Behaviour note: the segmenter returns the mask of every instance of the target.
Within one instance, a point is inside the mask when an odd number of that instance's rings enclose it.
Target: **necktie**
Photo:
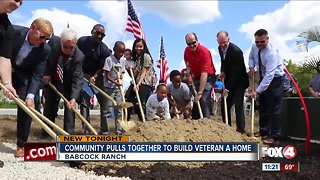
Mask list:
[[[224,61],[226,56],[227,50],[227,48],[222,51],[223,53],[223,59]]]
[[[61,92],[63,92],[63,58],[61,55],[58,60],[56,71],[56,88]]]
[[[63,82],[63,58],[61,55],[58,60],[56,72],[59,82],[60,80],[62,84]]]
[[[260,81],[260,83],[263,77],[262,76],[262,68],[261,55],[261,51],[259,48],[258,57],[259,71]]]

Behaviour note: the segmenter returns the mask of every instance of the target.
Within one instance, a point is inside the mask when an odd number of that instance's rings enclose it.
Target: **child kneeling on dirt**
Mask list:
[[[181,82],[181,73],[177,70],[172,70],[170,74],[170,80],[172,83],[167,85],[168,90],[169,94],[168,98],[170,105],[170,112],[171,116],[174,116],[181,113],[183,115],[184,119],[186,119],[190,118],[191,113],[193,96],[187,84],[183,82]]]
[[[169,107],[169,103],[167,99],[167,88],[165,84],[159,84],[156,89],[156,93],[151,95],[148,99],[147,101],[146,108],[146,114],[147,120],[157,120],[170,119]]]

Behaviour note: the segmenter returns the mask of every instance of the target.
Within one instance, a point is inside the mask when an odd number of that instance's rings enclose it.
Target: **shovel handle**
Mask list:
[[[83,121],[92,132],[94,135],[98,135],[98,134],[88,121],[81,115],[81,113],[72,107],[71,106],[71,110],[79,117],[81,121]],[[58,91],[54,85],[53,86],[51,82],[49,82],[49,85],[55,92],[57,94],[63,99],[66,104],[68,101],[63,95],[63,94]],[[65,108],[67,108],[66,106]]]
[[[95,85],[90,83],[85,77],[84,79],[85,81],[89,83],[89,85],[93,87],[99,91],[99,93],[100,93],[106,98],[110,100],[115,107],[117,104],[115,100],[110,96],[107,94],[102,90]]]
[[[226,98],[223,93],[222,91],[223,100],[224,104],[224,110],[225,122],[228,126],[228,121],[229,123],[228,119],[227,104]],[[225,88],[224,78],[223,80],[222,78],[223,87]]]
[[[254,114],[255,110],[254,108],[255,104],[255,100],[252,96],[251,111],[251,128],[252,136],[254,136],[254,122],[255,112]],[[252,95],[255,89],[254,83],[255,83],[254,79],[254,75],[252,75]]]
[[[55,129],[60,133],[63,135],[69,135],[69,133],[68,133],[61,128],[50,120],[45,116],[36,110],[37,109],[32,108],[28,108],[43,121]],[[21,100],[23,99],[17,98],[21,103],[25,103]]]
[[[34,120],[41,125],[44,130],[53,138],[56,140],[57,138],[57,136],[45,123],[29,109],[22,101],[22,99],[20,102],[19,98],[15,97],[12,93],[12,96],[14,100],[20,108],[21,108]],[[2,83],[0,83],[0,87],[5,90],[7,91],[7,89],[5,87]]]
[[[134,88],[136,95],[139,106],[139,108],[141,113],[142,121],[145,122],[145,117],[141,102],[138,90],[137,89],[137,88],[133,72],[131,68],[130,67],[130,72],[132,79],[134,87]]]
[[[199,111],[200,118],[204,118],[203,117],[202,109],[200,104],[200,100],[199,99],[196,103]],[[193,88],[194,94],[197,95],[197,92],[194,85],[194,82],[192,86]]]

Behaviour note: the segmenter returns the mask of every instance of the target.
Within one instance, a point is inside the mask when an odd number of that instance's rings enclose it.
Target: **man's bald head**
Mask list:
[[[228,32],[224,31],[219,31],[217,34],[217,41],[221,50],[225,50],[228,46],[229,42],[229,37]]]
[[[192,51],[196,51],[198,47],[199,44],[198,41],[197,35],[193,32],[189,33],[185,36],[186,43],[190,49]]]

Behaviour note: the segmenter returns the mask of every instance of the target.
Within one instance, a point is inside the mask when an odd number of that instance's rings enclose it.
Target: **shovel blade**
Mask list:
[[[133,107],[133,104],[130,102],[124,102],[126,103],[121,103],[117,105],[111,106],[109,107],[112,107],[120,109],[124,109],[128,108]]]
[[[123,129],[123,130],[127,132],[128,131],[136,126],[136,123],[133,121],[119,120],[118,121],[120,125]]]

